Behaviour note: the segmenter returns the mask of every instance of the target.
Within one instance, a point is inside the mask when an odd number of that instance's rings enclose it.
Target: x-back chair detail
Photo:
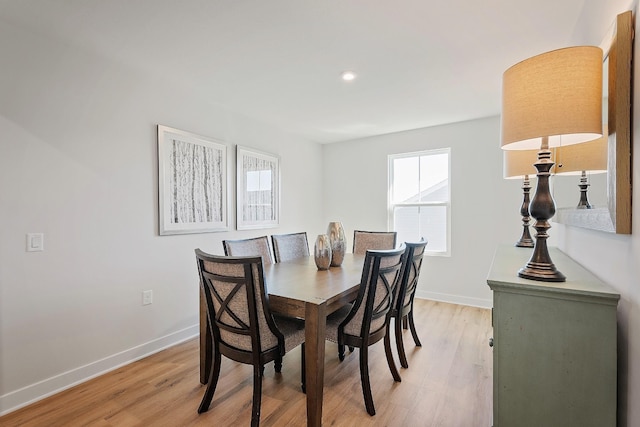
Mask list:
[[[275,371],[280,373],[282,366],[282,358],[286,353],[304,342],[304,323],[293,319],[274,317],[270,311],[265,287],[262,256],[234,257],[209,255],[199,249],[195,249],[201,287],[206,301],[210,340],[214,348],[209,350],[214,359],[208,368],[208,384],[199,408],[198,413],[206,412],[211,404],[219,376],[222,356],[238,362],[253,365],[253,383],[252,426],[259,426],[262,389],[262,380],[265,364],[275,361]]]
[[[327,325],[326,332],[328,340],[338,343],[340,361],[344,359],[344,350],[346,346],[359,348],[361,384],[367,412],[371,415],[375,415],[375,410],[369,378],[368,357],[368,347],[383,339],[387,331],[387,324],[388,314],[392,307],[394,289],[400,282],[404,248],[390,250],[367,251],[365,258],[359,292],[353,304],[327,317]],[[402,381],[394,362],[388,359],[389,368],[395,381]]]

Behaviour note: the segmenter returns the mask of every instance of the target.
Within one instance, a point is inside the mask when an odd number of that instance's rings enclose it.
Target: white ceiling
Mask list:
[[[90,50],[110,59],[166,78],[205,97],[210,102],[321,144],[460,121],[499,114],[502,72],[513,64],[538,53],[578,43],[575,28],[587,0],[222,0],[0,0],[0,19]],[[351,83],[341,81],[340,74],[345,70],[354,70],[359,77]]]

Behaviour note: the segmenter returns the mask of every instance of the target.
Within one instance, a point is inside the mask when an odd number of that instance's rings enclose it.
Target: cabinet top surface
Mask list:
[[[558,249],[553,247],[549,248],[549,254],[557,269],[563,273],[567,278],[565,282],[548,282],[525,279],[518,276],[518,270],[526,264],[531,256],[533,249],[504,245],[498,247],[495,253],[491,268],[486,281],[492,290],[515,288],[522,290],[539,291],[562,294],[573,294],[610,299],[617,301],[620,297],[616,290],[599,279],[582,266]]]

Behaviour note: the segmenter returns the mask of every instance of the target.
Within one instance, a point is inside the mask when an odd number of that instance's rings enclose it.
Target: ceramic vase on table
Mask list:
[[[316,265],[319,270],[325,270],[329,269],[331,263],[332,257],[332,252],[330,240],[328,235],[324,234],[321,234],[317,236],[314,247],[314,256]]]
[[[332,253],[331,266],[339,266],[342,264],[346,250],[346,239],[343,226],[342,226],[341,222],[330,222],[327,229],[327,234],[329,237]]]

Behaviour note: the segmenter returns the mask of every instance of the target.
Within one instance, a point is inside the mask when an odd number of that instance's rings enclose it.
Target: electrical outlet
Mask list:
[[[147,290],[142,292],[142,305],[147,305],[152,304],[153,300],[153,295],[152,290]]]

